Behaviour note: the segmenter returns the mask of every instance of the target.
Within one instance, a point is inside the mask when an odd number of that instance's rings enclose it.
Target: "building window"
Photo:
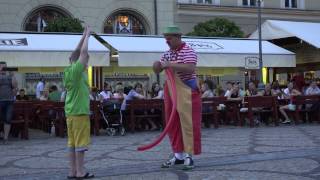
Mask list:
[[[107,18],[107,19],[104,25],[104,33],[113,34],[146,34],[146,30],[142,22],[137,17],[130,13],[125,12],[121,12]]]
[[[297,1],[298,0],[285,0],[285,8],[298,8]]]
[[[69,15],[65,12],[64,11],[54,7],[42,7],[30,13],[30,14],[26,19],[25,23],[24,28],[25,31],[44,32],[46,27],[48,23],[56,18],[61,17],[69,17]]]
[[[197,0],[197,3],[202,4],[213,4],[213,0]]]
[[[242,3],[243,6],[256,6],[256,0],[243,0]]]

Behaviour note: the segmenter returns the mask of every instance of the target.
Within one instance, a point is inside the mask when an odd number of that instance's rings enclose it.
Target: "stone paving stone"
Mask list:
[[[310,172],[314,169],[319,167],[319,163],[313,160],[308,159],[304,158],[295,158],[293,159],[276,160],[270,161],[264,161],[252,163],[243,163],[239,165],[218,166],[215,168],[218,169],[240,170],[253,171],[268,171],[272,172],[293,173],[299,173]]]
[[[27,158],[20,160],[15,161],[13,164],[22,168],[60,168],[67,168],[68,166],[68,162],[66,158],[56,158],[38,157],[33,157],[31,158]]]
[[[5,165],[9,162],[15,160],[22,159],[23,158],[27,158],[31,156],[1,156],[0,161],[0,166],[4,166]]]
[[[168,172],[164,172],[166,173],[152,173],[140,174],[136,174],[128,176],[129,175],[115,176],[108,177],[94,178],[97,180],[171,180],[178,179],[178,176],[176,174]]]
[[[197,171],[196,173],[192,172],[187,173],[190,180],[200,180],[198,179],[207,180],[314,180],[311,178],[305,177],[297,175],[284,174],[278,173],[255,172],[247,171],[240,171],[232,170],[228,171],[222,170],[224,171],[218,170],[212,170],[210,171]]]
[[[311,149],[315,148],[316,146],[305,147],[301,146],[297,147],[286,147],[270,146],[265,146],[259,145],[259,146],[254,148],[255,151],[260,152],[272,152],[281,151],[296,150]]]
[[[153,141],[160,133],[159,131],[153,132],[138,132],[133,134],[129,133],[124,136],[107,136],[103,134],[97,137],[92,136],[92,144],[86,155],[86,168],[96,174],[99,179],[210,179],[257,179],[261,180],[268,179],[295,179],[299,180],[320,179],[320,153],[320,133],[318,124],[306,125],[296,125],[298,126],[262,127],[255,128],[224,126],[218,129],[202,129],[202,145],[203,153],[199,156],[195,156],[196,169],[186,172],[179,169],[161,169],[160,164],[167,159],[170,152],[170,147],[168,137],[153,149],[143,152],[139,152],[135,149],[140,145]],[[51,137],[47,134],[42,132],[31,130],[30,135],[30,140],[25,141],[15,138],[11,140],[8,146],[0,146],[0,180],[15,180],[19,179],[28,180],[46,179],[58,180],[65,179],[68,169],[67,151],[66,147],[67,139]]]

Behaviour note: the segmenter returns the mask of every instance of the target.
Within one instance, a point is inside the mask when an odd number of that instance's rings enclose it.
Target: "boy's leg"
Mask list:
[[[69,157],[70,171],[68,176],[71,177],[75,177],[77,172],[76,169],[76,158],[75,151],[70,151],[69,153]]]
[[[85,152],[83,151],[79,152],[77,152],[75,153],[76,161],[75,160],[76,164],[75,162],[76,166],[76,176],[78,177],[82,177],[86,174],[84,170],[84,158]]]

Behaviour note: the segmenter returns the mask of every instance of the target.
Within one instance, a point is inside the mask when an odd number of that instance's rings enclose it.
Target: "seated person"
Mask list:
[[[207,98],[214,97],[214,93],[213,92],[210,88],[210,86],[212,87],[210,83],[211,83],[210,81],[206,80],[201,84],[201,90],[202,94],[201,98]],[[207,113],[211,112],[213,111],[212,106],[213,105],[207,104],[203,104],[202,111],[202,112]]]
[[[225,94],[225,97],[227,97],[227,99],[236,100],[242,100],[243,98],[240,93],[240,89],[238,84],[234,84],[231,90]]]
[[[160,86],[157,82],[154,82],[152,85],[150,95],[152,99],[163,99],[164,95],[164,92]]]
[[[112,98],[113,94],[112,96],[112,90],[111,85],[105,82],[104,84],[104,88],[102,92],[100,92],[99,97],[100,95],[100,100],[103,101],[107,100],[111,98]]]
[[[272,84],[268,83],[265,85],[263,83],[259,83],[258,88],[258,95],[261,96],[273,96],[272,92],[271,85]]]
[[[280,98],[281,100],[282,92],[280,88],[279,82],[276,80],[277,81],[273,81],[271,87],[272,85],[271,93],[272,91],[272,96],[277,96],[279,100]]]
[[[126,95],[124,92],[124,88],[122,84],[117,84],[115,88],[115,93],[113,94],[113,98],[120,99],[125,99]]]
[[[210,80],[205,80],[203,84],[201,86],[201,90],[202,94],[201,98],[205,98],[214,97],[214,94],[212,90],[212,82],[208,81]]]
[[[40,91],[40,96],[39,100],[42,101],[47,101],[48,99],[49,92],[46,88],[44,91]]]
[[[25,101],[29,100],[29,98],[26,94],[25,96],[25,90],[24,89],[20,89],[19,91],[19,95],[16,96],[16,100],[19,101]]]
[[[54,86],[51,86],[51,91],[48,96],[48,100],[53,101],[59,102],[61,99],[61,94],[58,90],[57,86],[56,85],[52,85]]]
[[[258,91],[254,82],[249,82],[248,89],[247,91],[246,89],[246,96],[257,96],[258,95]]]
[[[305,93],[305,95],[320,95],[320,90],[318,86],[317,85],[316,81],[312,81],[310,85],[307,89]]]
[[[98,89],[96,87],[92,87],[90,90],[89,96],[90,100],[91,101],[99,101],[100,99],[99,100],[100,97],[98,93]]]
[[[302,95],[301,94],[301,92],[294,88],[293,83],[291,82],[289,82],[286,89],[285,89],[283,93],[284,99],[290,99],[294,96]],[[279,110],[281,114],[285,117],[285,120],[281,122],[284,123],[290,123],[291,121],[285,111],[286,110],[293,110],[292,108],[294,107],[292,103],[291,105],[291,101],[290,104],[282,106],[280,106]]]
[[[143,99],[147,98],[143,95],[143,87],[141,83],[136,83],[133,89],[130,90],[128,94],[125,98],[121,106],[121,110],[122,112],[126,111],[127,107],[127,102],[128,100],[139,99]],[[148,124],[152,125],[151,126],[151,130],[153,130],[157,129],[156,125],[155,124],[152,120],[148,119],[147,118]],[[148,113],[144,110],[138,110],[134,113],[141,114],[143,114]]]

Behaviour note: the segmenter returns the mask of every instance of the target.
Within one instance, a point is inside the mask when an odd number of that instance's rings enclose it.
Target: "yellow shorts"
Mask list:
[[[68,142],[68,147],[70,151],[78,151],[76,152],[86,151],[88,150],[88,146],[90,142],[90,120],[88,115],[85,115],[81,116],[68,116],[67,119]]]

